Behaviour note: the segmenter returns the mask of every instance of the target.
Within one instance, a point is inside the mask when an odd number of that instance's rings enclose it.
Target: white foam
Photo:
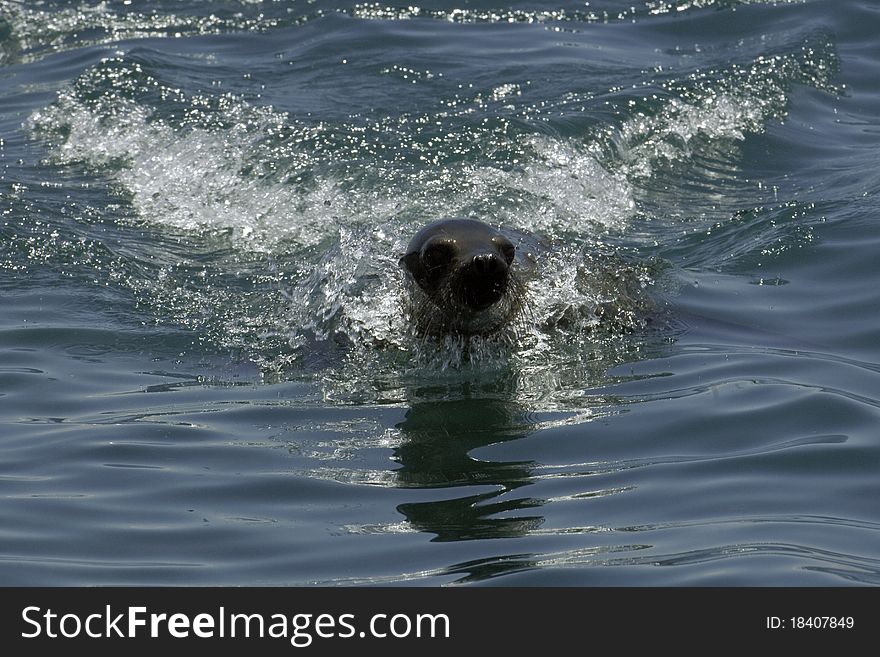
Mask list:
[[[491,220],[550,235],[561,232],[572,234],[622,228],[635,206],[626,178],[609,173],[592,154],[573,144],[549,137],[527,136],[523,145],[532,157],[519,168],[506,171],[487,165],[457,165],[412,171],[402,167],[366,181],[342,181],[331,174],[315,174],[324,156],[299,145],[332,129],[321,126],[293,126],[288,116],[269,107],[259,108],[232,97],[223,97],[223,122],[230,127],[175,127],[155,118],[150,108],[108,92],[97,104],[80,99],[74,89],[62,93],[54,104],[32,115],[31,126],[42,135],[53,135],[52,159],[61,164],[80,162],[111,175],[127,193],[140,219],[181,230],[229,232],[233,241],[250,250],[274,251],[281,242],[310,247],[335,234],[336,227],[355,224],[379,225],[398,214],[428,219],[457,214],[480,214],[486,208],[499,210]],[[295,172],[254,173],[262,169],[275,169],[275,158],[281,156],[288,165],[311,174],[309,184],[298,184]],[[266,146],[278,133],[289,133],[281,145]],[[202,99],[190,99],[197,106]]]
[[[311,246],[334,233],[340,216],[351,219],[361,210],[333,179],[318,180],[308,191],[278,180],[263,180],[242,172],[259,152],[267,132],[287,119],[270,108],[255,109],[238,102],[236,112],[242,116],[227,129],[175,129],[160,121],[153,120],[150,110],[131,101],[115,100],[109,108],[93,108],[68,92],[61,95],[55,104],[33,115],[31,125],[40,132],[67,133],[53,148],[53,160],[60,164],[82,162],[93,168],[108,170],[128,194],[139,217],[150,222],[184,230],[230,232],[234,241],[251,250],[271,251],[281,242],[291,241],[300,246]]]
[[[621,128],[618,154],[628,176],[638,178],[649,178],[658,164],[692,159],[699,139],[742,141],[748,133],[763,132],[768,114],[768,102],[758,97],[742,93],[720,93],[689,102],[676,98],[669,99],[660,112],[653,116],[636,116],[626,121]]]
[[[534,223],[519,224],[522,228],[536,230],[550,235],[563,234],[596,234],[598,229],[623,229],[635,209],[632,187],[623,175],[612,173],[602,165],[594,155],[572,141],[564,141],[543,136],[528,137],[528,146],[534,155],[516,179],[517,187],[541,200],[532,217]]]

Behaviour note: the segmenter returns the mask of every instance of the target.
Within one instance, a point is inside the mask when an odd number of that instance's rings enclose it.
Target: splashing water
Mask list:
[[[214,319],[212,338],[221,344],[246,348],[265,372],[280,375],[303,366],[348,389],[372,389],[385,376],[392,387],[399,371],[511,368],[528,395],[546,395],[561,368],[602,368],[627,354],[626,335],[645,326],[653,304],[648,293],[662,264],[636,254],[641,238],[656,235],[644,222],[657,219],[658,201],[687,191],[688,180],[737,180],[736,145],[785,114],[789,89],[795,82],[834,92],[829,80],[837,65],[832,45],[813,34],[797,50],[759,56],[748,64],[651,81],[639,98],[617,89],[583,95],[566,90],[545,111],[529,99],[530,80],[517,80],[438,97],[432,110],[375,116],[360,112],[337,122],[261,104],[247,93],[189,93],[181,90],[152,52],[120,52],[99,62],[28,120],[32,133],[47,142],[50,162],[55,167],[82,167],[105,176],[130,208],[127,221],[223,241],[223,258],[184,267],[167,266],[144,276],[120,275],[161,316],[192,323],[192,307]],[[402,313],[399,258],[410,234],[430,219],[453,215],[472,216],[535,235],[538,274],[528,281],[528,313],[500,338],[464,340],[452,337],[430,345],[414,336]],[[611,119],[570,134],[552,125],[554,115],[587,115],[603,96],[611,99]],[[445,84],[443,76],[396,65],[379,67],[375,76],[401,75],[423,84]],[[354,14],[375,19],[380,8],[361,6]],[[683,219],[668,211],[666,223]],[[217,287],[231,275],[233,286]],[[540,20],[572,20],[548,15]]]

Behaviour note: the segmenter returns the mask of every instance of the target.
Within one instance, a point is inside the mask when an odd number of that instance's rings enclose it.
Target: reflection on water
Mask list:
[[[521,496],[513,497],[512,492],[529,484],[533,462],[492,462],[479,460],[469,455],[473,449],[495,443],[524,437],[533,431],[533,424],[525,409],[512,402],[500,399],[470,398],[454,400],[414,403],[399,427],[405,439],[394,451],[394,458],[403,466],[395,472],[398,484],[407,487],[442,487],[477,486],[491,490],[458,498],[401,504],[397,508],[417,530],[436,534],[435,540],[441,541],[520,536],[540,526],[544,519],[533,511],[543,504],[542,500]]]

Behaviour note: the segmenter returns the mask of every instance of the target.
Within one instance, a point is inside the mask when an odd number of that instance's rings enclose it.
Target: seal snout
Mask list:
[[[492,252],[485,252],[474,255],[458,272],[459,286],[459,293],[462,303],[475,311],[484,310],[500,300],[506,292],[509,266],[500,255]]]
[[[482,253],[474,256],[471,262],[471,268],[476,275],[492,276],[500,274],[506,274],[507,267],[506,263],[503,263],[500,257],[493,253]]]

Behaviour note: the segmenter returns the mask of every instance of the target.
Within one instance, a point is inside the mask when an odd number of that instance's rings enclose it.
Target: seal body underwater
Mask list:
[[[400,262],[406,273],[410,316],[421,335],[461,334],[466,336],[492,334],[509,325],[522,313],[525,301],[525,277],[533,263],[529,254],[515,244],[516,235],[473,219],[451,218],[436,221],[424,227],[413,236]]]

